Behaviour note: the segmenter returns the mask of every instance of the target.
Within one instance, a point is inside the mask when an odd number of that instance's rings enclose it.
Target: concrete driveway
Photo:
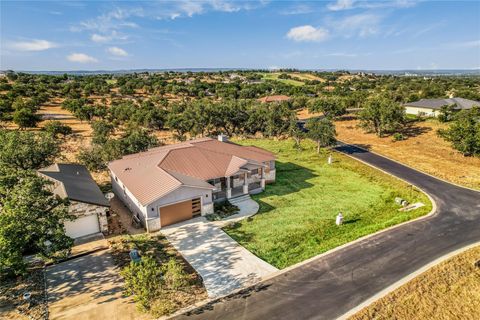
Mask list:
[[[122,288],[123,282],[114,263],[112,257],[107,250],[104,250],[48,267],[46,273],[49,313],[49,319],[74,319],[78,320],[87,319],[141,319],[146,316],[137,312],[132,299],[122,297]]]
[[[211,298],[225,295],[237,289],[251,285],[259,281],[264,277],[278,270],[274,267],[259,258],[241,246],[220,229],[220,224],[217,222],[209,222],[204,217],[200,217],[164,228],[160,231],[165,235],[172,244],[202,277],[208,294]],[[240,213],[242,218],[250,215],[245,211]],[[240,216],[229,219],[239,218]]]
[[[211,305],[191,311],[190,316],[182,315],[174,319],[250,319],[336,319],[386,289],[438,258],[464,247],[480,241],[480,193],[450,184],[378,155],[351,145],[340,145],[337,150],[403,179],[421,188],[432,196],[437,205],[436,214],[389,230],[364,239],[325,255],[320,256],[265,281],[261,283],[261,290],[251,290],[248,295],[239,294]]]

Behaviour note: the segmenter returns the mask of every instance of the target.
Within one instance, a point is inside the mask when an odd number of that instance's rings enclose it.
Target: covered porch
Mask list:
[[[266,166],[260,163],[249,163],[241,167],[239,171],[232,175],[210,180],[208,182],[216,187],[212,194],[214,201],[221,201],[227,199],[234,198],[246,194],[248,194],[253,191],[262,191],[265,187],[265,172]]]

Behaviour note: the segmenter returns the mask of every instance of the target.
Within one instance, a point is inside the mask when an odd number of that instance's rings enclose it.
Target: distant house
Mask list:
[[[275,180],[275,156],[271,153],[258,147],[242,146],[227,141],[225,136],[219,136],[218,140],[210,138],[202,138],[171,145],[154,148],[141,153],[126,156],[109,164],[113,190],[117,197],[125,203],[136,217],[146,228],[150,232],[158,230],[162,227],[198,216],[213,213],[213,202],[253,193],[260,192],[265,188],[265,184]]]
[[[456,110],[470,109],[476,106],[480,106],[480,102],[466,99],[462,98],[449,98],[447,99],[422,99],[418,101],[406,103],[404,105],[407,114],[417,115],[420,116],[437,117],[440,113],[442,106],[455,105]]]
[[[285,95],[271,95],[273,96],[268,96],[257,99],[257,101],[261,102],[262,103],[282,102],[291,100],[291,98]]]
[[[74,221],[65,221],[65,225],[66,235],[72,238],[77,238],[101,232],[108,232],[108,224],[106,214],[109,208],[109,203],[93,179],[85,166],[74,164],[54,164],[50,166],[39,170],[39,175],[53,182],[51,189],[53,193],[63,198],[68,198],[70,202],[69,212],[73,214],[77,217]]]

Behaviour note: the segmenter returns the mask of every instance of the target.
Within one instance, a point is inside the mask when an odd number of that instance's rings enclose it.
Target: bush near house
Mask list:
[[[238,213],[239,212],[239,208],[237,206],[233,205],[227,200],[224,201],[215,203],[214,204],[214,213],[206,215],[207,220],[212,221],[218,221]]]
[[[143,234],[135,236],[128,235],[110,239],[111,251],[116,263],[121,269],[121,274],[125,281],[124,289],[126,294],[132,296],[140,311],[147,312],[156,317],[173,313],[177,310],[204,299],[207,297],[201,278],[166,239],[164,236]],[[138,263],[131,262],[129,255],[131,249],[138,250],[142,258]]]

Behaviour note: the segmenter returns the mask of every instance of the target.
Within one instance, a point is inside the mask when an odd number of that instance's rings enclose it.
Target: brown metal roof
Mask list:
[[[276,156],[265,150],[254,147],[247,147],[228,142],[222,142],[209,138],[202,138],[177,144],[153,148],[145,152],[126,156],[109,164],[109,168],[135,197],[144,206],[182,186],[190,186],[204,188],[215,188],[204,181],[232,175],[238,172],[248,163],[259,163],[274,160]]]

